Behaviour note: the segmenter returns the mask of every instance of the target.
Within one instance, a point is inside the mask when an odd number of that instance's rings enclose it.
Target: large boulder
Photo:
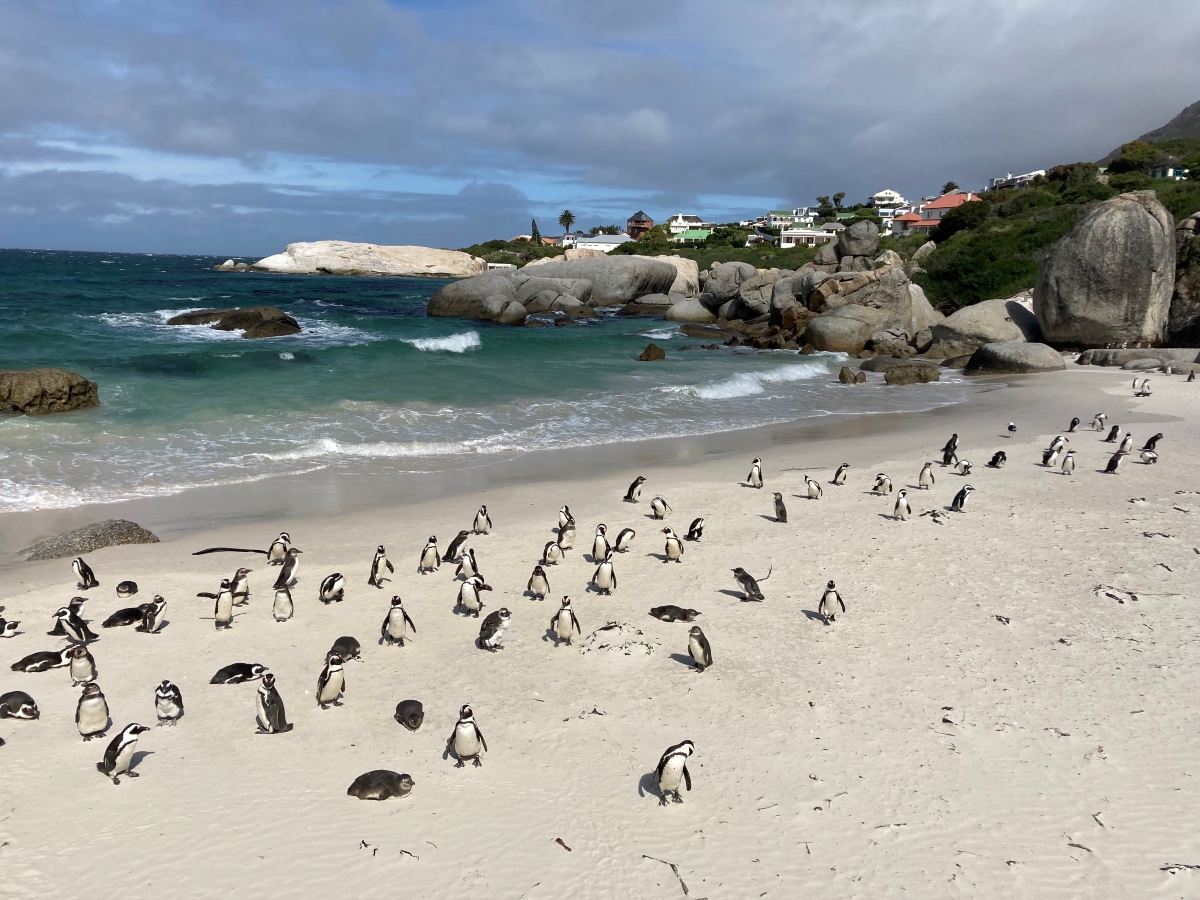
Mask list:
[[[515,300],[527,306],[531,298],[543,291],[553,291],[555,295],[566,294],[574,297],[582,303],[588,303],[591,298],[593,287],[591,281],[587,279],[561,278],[546,277],[538,273],[527,273],[523,270],[511,276]]]
[[[427,316],[459,317],[493,321],[498,321],[510,303],[516,303],[512,276],[498,273],[488,273],[445,285],[433,294],[427,306]]]
[[[910,263],[918,263],[925,259],[934,252],[938,248],[936,242],[929,240],[915,250],[909,260]]]
[[[818,266],[836,265],[838,261],[837,249],[834,242],[828,242],[823,244],[818,248],[813,261]]]
[[[156,543],[160,540],[151,532],[131,521],[120,519],[113,519],[87,525],[38,543],[19,552],[29,561],[53,559],[83,555],[110,546]]]
[[[742,284],[758,275],[757,268],[747,263],[731,261],[722,263],[714,269],[710,270],[709,276],[705,286],[705,292],[711,294],[715,300],[722,304],[727,301],[739,295]]]
[[[1176,259],[1175,285],[1170,308],[1167,333],[1168,343],[1174,346],[1200,346],[1200,239],[1200,211],[1180,222],[1175,229]]]
[[[666,359],[666,354],[664,350],[656,344],[650,343],[642,353],[636,358],[640,361],[657,361]]]
[[[697,298],[688,298],[673,304],[665,311],[664,318],[669,321],[696,323],[711,323],[716,321],[716,315],[705,306]]]
[[[593,307],[622,305],[646,294],[669,292],[679,272],[673,264],[654,258],[631,256],[602,256],[593,258],[571,259],[558,259],[538,267],[536,274],[539,277],[589,280],[592,284],[590,303]]]
[[[1057,350],[1043,343],[1013,342],[998,342],[984,345],[973,353],[964,370],[964,375],[985,375],[1018,374],[1063,370],[1065,366],[1062,356]]]
[[[840,233],[837,243],[837,253],[839,258],[846,256],[872,256],[877,252],[880,238],[878,227],[872,222],[863,220],[855,223]]]
[[[857,273],[859,279],[870,276],[873,280],[864,286],[847,291],[846,287],[858,284],[858,280],[841,282],[842,291],[838,295],[827,300],[825,305],[844,304],[853,304],[887,312],[886,328],[902,330],[909,340],[924,329],[931,327],[945,317],[934,309],[925,296],[922,288],[901,277],[898,283],[888,278],[879,279],[872,273]]]
[[[758,273],[742,282],[738,295],[743,311],[749,311],[754,316],[766,314],[770,311],[774,285],[781,280],[780,270],[769,270],[765,272]]]
[[[905,385],[936,382],[940,380],[940,370],[938,366],[922,364],[905,361],[889,367],[885,371],[885,380],[888,385]]]
[[[294,335],[302,331],[296,320],[276,307],[266,306],[252,307],[196,310],[180,314],[169,319],[166,324],[173,326],[187,326],[208,325],[214,329],[226,331],[243,330],[243,338],[261,338]]]
[[[1016,297],[988,300],[961,308],[932,326],[933,344],[925,354],[931,358],[943,359],[972,353],[984,344],[1002,342],[1040,342],[1042,338],[1041,329],[1032,311],[1021,301],[1022,295]]]
[[[1137,191],[1124,194],[1094,206],[1052,250],[1041,270],[1034,295],[1034,309],[1046,340],[1054,344],[1093,347],[1122,342],[1160,344],[1166,337],[1175,269],[1174,220],[1151,191]]]
[[[640,257],[668,263],[674,266],[677,272],[675,280],[666,292],[670,294],[679,294],[685,297],[692,297],[698,295],[700,288],[699,268],[695,260],[677,256],[658,256],[654,257]]]
[[[815,350],[854,353],[860,352],[875,331],[887,321],[889,315],[886,311],[852,305],[840,307],[809,322],[804,334],[804,342],[813,345]]]
[[[98,384],[90,381],[77,373],[57,368],[42,368],[30,370],[0,370],[0,413],[13,413],[35,416],[99,406]]]
[[[341,241],[317,241],[288,244],[284,252],[260,260],[251,267],[258,271],[289,274],[374,275],[399,276],[470,277],[487,272],[486,261],[463,252],[416,246],[389,246]]]
[[[1145,349],[1130,348],[1122,349],[1086,349],[1076,360],[1076,364],[1111,367],[1122,366],[1133,359],[1156,358],[1162,363],[1188,364],[1200,361],[1200,353],[1194,348],[1167,348]]]

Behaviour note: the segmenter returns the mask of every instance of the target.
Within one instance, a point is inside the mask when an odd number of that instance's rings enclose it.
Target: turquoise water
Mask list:
[[[173,493],[202,485],[225,484],[321,469],[389,466],[398,472],[445,468],[473,458],[611,442],[712,433],[832,414],[926,409],[966,399],[966,386],[956,382],[898,388],[839,385],[833,377],[842,361],[838,356],[735,350],[672,352],[689,343],[670,322],[609,316],[573,327],[513,328],[466,320],[426,318],[424,305],[443,280],[214,273],[215,258],[36,251],[0,251],[0,368],[66,367],[100,383],[101,408],[39,418],[0,417],[0,511],[64,507]],[[183,310],[265,304],[278,306],[296,318],[305,331],[297,336],[252,341],[205,327],[166,327],[166,319]],[[635,358],[651,339],[668,350],[667,361],[641,364]]]

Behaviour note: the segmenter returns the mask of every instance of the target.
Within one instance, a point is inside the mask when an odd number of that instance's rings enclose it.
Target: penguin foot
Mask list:
[[[473,767],[482,767],[482,762],[478,756],[473,759]]]
[[[668,802],[668,794],[662,794],[660,797],[660,806],[666,806]]]
[[[465,767],[464,761],[461,759],[459,759],[455,766],[457,768],[461,768]]]
[[[135,778],[140,777],[139,773],[132,771],[128,771],[124,774],[131,778]]]

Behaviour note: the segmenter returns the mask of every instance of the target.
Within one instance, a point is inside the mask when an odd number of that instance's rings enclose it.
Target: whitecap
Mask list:
[[[427,442],[417,441],[405,443],[381,442],[352,443],[329,438],[322,438],[294,450],[272,453],[253,453],[247,455],[275,461],[286,461],[338,457],[379,458],[402,458],[459,455],[473,453],[500,453],[521,449],[515,445],[507,442],[499,443],[493,438],[485,442],[474,441],[452,442]]]
[[[294,354],[289,352],[279,352],[279,359],[287,361],[294,360],[295,358]]]
[[[678,326],[637,332],[638,336],[649,338],[653,340],[669,340],[683,336],[681,330]]]
[[[730,399],[761,394],[765,391],[764,385],[808,380],[829,374],[829,370],[824,364],[814,362],[788,365],[769,370],[738,373],[720,381],[696,385],[669,386],[661,389],[670,392],[691,394],[701,399],[710,400]]]
[[[481,339],[477,332],[472,331],[443,337],[431,338],[401,339],[421,351],[441,351],[457,353],[462,353],[481,346]]]

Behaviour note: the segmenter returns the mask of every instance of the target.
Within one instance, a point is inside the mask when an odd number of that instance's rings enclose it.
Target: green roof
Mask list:
[[[793,211],[789,210],[770,210],[768,215],[775,216],[792,216],[794,215]]]
[[[685,240],[705,240],[713,231],[709,229],[688,229],[678,235],[678,239]]]

